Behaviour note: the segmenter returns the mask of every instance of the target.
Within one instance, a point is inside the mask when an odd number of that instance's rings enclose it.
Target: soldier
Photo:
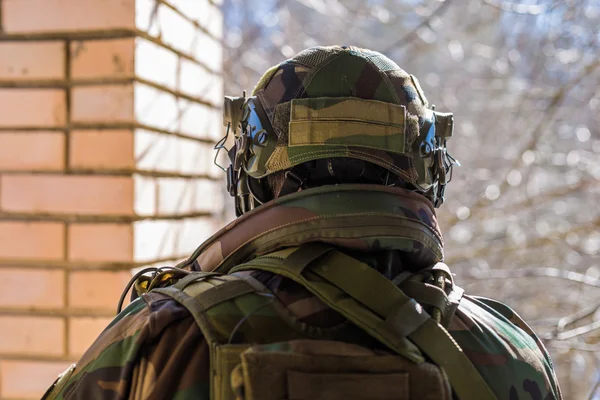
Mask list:
[[[449,399],[472,400],[562,399],[550,356],[532,330],[508,307],[493,300],[464,294],[443,261],[443,243],[434,208],[441,206],[455,160],[446,151],[446,141],[452,136],[453,116],[430,108],[416,78],[378,52],[351,47],[313,47],[266,71],[250,97],[226,97],[224,109],[227,132],[236,142],[228,152],[231,163],[227,169],[228,191],[234,197],[238,219],[203,243],[189,259],[174,268],[146,269],[132,279],[134,301],[114,319],[78,363],[65,372],[49,390],[46,399],[328,399]],[[216,147],[223,148],[227,135]]]

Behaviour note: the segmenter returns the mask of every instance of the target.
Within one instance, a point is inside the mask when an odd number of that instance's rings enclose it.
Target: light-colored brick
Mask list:
[[[198,246],[216,232],[221,226],[220,222],[216,220],[208,218],[196,218],[194,219],[187,219],[180,222],[180,227],[178,232],[179,236],[176,242],[176,246],[175,253],[188,258]]]
[[[189,95],[198,97],[220,105],[223,94],[223,83],[222,78],[208,72],[198,64],[186,59],[180,58],[173,52],[163,47],[139,37],[136,41],[136,63],[135,70],[136,76],[165,86],[171,89],[180,91]]]
[[[213,163],[215,153],[213,146],[162,134],[140,130],[136,130],[135,145],[135,156],[138,168],[143,169],[156,170],[168,172],[177,172],[185,174],[209,174],[220,178],[224,178],[224,173],[216,167]]]
[[[5,398],[18,399],[27,398],[39,399],[55,380],[59,374],[66,370],[72,364],[68,362],[16,361],[10,360],[0,360],[0,397]]]
[[[150,261],[159,258],[173,257],[176,256],[177,240],[181,223],[180,221],[156,220],[158,221],[141,221],[134,223],[134,257],[135,261]]]
[[[80,131],[72,131],[70,135],[70,153],[69,164],[71,168],[94,169],[130,169],[134,167],[134,143],[133,132],[129,130],[84,130]]]
[[[0,177],[0,209],[5,211],[22,212],[32,212],[75,214],[133,214],[133,180],[129,177],[95,176],[83,176],[73,175],[69,176],[53,175],[5,175]]]
[[[206,35],[199,35],[197,39],[193,43],[193,49],[191,55],[201,60],[210,68],[214,71],[221,71],[223,67],[223,49],[221,44],[216,40]]]
[[[188,179],[166,178],[157,179],[158,187],[158,214],[167,214],[188,213],[193,211],[194,200],[196,192],[195,182]]]
[[[59,356],[64,354],[65,320],[62,318],[51,317],[7,316],[0,316],[0,350],[0,354],[21,355],[36,355]]]
[[[218,109],[211,108],[203,105],[180,99],[179,102],[181,113],[179,120],[179,126],[181,131],[191,136],[213,140],[215,142],[224,136],[224,132],[222,116],[222,112]]]
[[[172,89],[176,88],[178,79],[179,57],[171,51],[159,45],[142,38],[137,38],[135,46],[135,57],[136,61],[135,68],[135,74],[139,77],[168,87]]]
[[[68,254],[69,260],[76,261],[115,262],[127,262],[133,260],[133,228],[131,224],[114,224],[71,224],[68,229]]]
[[[58,309],[64,307],[64,293],[65,287],[64,282],[65,272],[60,270],[29,269],[17,268],[10,268],[2,267],[0,271],[2,277],[3,287],[0,291],[0,307],[6,307],[22,309]]]
[[[88,86],[76,87],[72,89],[72,111],[71,115],[73,122],[88,123],[129,122],[133,122],[133,105],[134,101],[133,96],[133,84],[116,85]]]
[[[142,84],[136,84],[134,89],[135,107],[135,116],[137,121],[143,124],[162,129],[173,130],[179,130],[180,123],[179,120],[180,113],[177,99],[172,95]]]
[[[72,271],[69,276],[69,285],[68,289],[69,297],[69,305],[71,308],[86,309],[113,310],[115,309],[121,294],[132,275],[127,271],[117,272],[95,271]]]
[[[9,88],[7,89],[0,89],[0,109],[3,111],[0,114],[0,126],[5,126],[14,127],[21,126],[44,127],[61,127],[65,125],[66,119],[66,94],[64,90],[56,89],[21,89]]]
[[[225,181],[223,180],[218,181],[200,180],[195,181],[195,190],[194,203],[192,207],[194,211],[219,212],[223,209],[223,207],[228,205],[224,203]]]
[[[158,204],[158,214],[173,214],[197,212],[216,212],[222,208],[222,192],[224,182],[215,182],[201,179],[195,180],[171,178],[161,178],[157,180],[159,193]]]
[[[181,140],[179,144],[181,163],[179,168],[179,172],[193,174],[204,174],[224,181],[226,175],[224,171],[223,171],[214,164],[214,159],[216,152],[211,145],[202,145],[192,146]]]
[[[189,18],[195,21],[208,30],[213,36],[220,37],[222,36],[222,27],[223,21],[222,14],[218,7],[209,0],[171,0],[168,2]]]
[[[80,357],[84,353],[111,321],[110,318],[75,317],[74,317],[69,319],[69,329],[70,333],[69,337],[68,350],[69,355],[73,357]]]
[[[0,169],[12,171],[27,170],[63,170],[65,162],[65,137],[63,133],[51,132],[43,132],[0,132]]]
[[[155,215],[157,207],[157,195],[156,178],[137,175],[134,175],[134,210],[137,215]]]
[[[119,28],[134,28],[135,0],[7,0],[3,0],[3,26],[5,31],[9,33],[24,33],[58,31],[74,31]]]
[[[156,4],[155,0],[135,0],[135,19],[136,27],[142,31],[150,33],[152,27],[156,25],[156,18],[153,17]],[[157,34],[157,32],[152,32],[153,36]]]
[[[0,259],[21,259],[44,260],[59,260],[63,259],[64,251],[64,241],[65,231],[64,224],[56,222],[31,222],[9,221],[0,221]]]
[[[64,42],[53,41],[35,42],[13,42],[8,41],[0,43],[0,79],[7,80],[56,79],[60,79],[64,78],[65,72],[65,46]]]
[[[187,59],[182,59],[181,63],[179,79],[179,90],[190,95],[198,97],[213,104],[220,104],[223,97],[223,79],[208,72],[197,64]]]
[[[161,4],[159,8],[156,16],[160,34],[163,42],[176,49],[187,54],[192,54],[197,37],[201,35],[200,31],[190,22],[168,7]]]
[[[134,77],[134,44],[135,40],[132,38],[126,38],[122,39],[101,40],[85,41],[75,41],[71,43],[71,75],[75,79],[130,77]]]

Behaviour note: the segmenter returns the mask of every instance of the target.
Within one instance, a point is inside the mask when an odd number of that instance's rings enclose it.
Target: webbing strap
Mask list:
[[[171,286],[180,289],[187,287],[191,283],[198,280],[205,279],[212,276],[220,275],[219,273],[213,272],[205,272],[195,271],[197,272],[192,272],[188,274],[184,277]]]
[[[255,283],[251,283],[242,277],[222,274],[218,273],[194,272],[185,277],[172,286],[153,290],[157,292],[169,296],[185,307],[194,319],[210,347],[210,399],[232,399],[233,393],[230,389],[229,377],[232,369],[239,361],[239,354],[249,346],[247,345],[223,345],[215,328],[207,315],[206,311],[214,306],[247,294],[264,291]]]
[[[424,361],[422,354],[414,344],[404,337],[399,336],[391,324],[385,322],[374,313],[347,295],[337,287],[325,281],[311,271],[307,271],[302,275],[302,267],[299,263],[300,268],[288,267],[284,268],[279,264],[259,264],[253,261],[239,266],[232,269],[231,273],[248,270],[260,270],[270,272],[284,276],[297,282],[312,292],[331,308],[337,311],[394,351],[415,363],[420,363]],[[276,257],[280,256],[286,257],[290,252],[279,251],[271,254]]]
[[[439,287],[429,284],[421,282],[408,280],[401,285],[401,290],[408,296],[416,300],[421,304],[432,306],[440,310],[444,316],[451,304],[445,292]]]
[[[170,287],[155,289],[152,291],[169,296],[185,307],[192,316],[206,339],[210,343],[214,342],[218,339],[216,333],[213,327],[205,313],[205,309],[195,298],[191,297],[178,288],[172,286]]]
[[[485,381],[449,333],[437,323],[412,299],[407,296],[391,282],[371,267],[324,244],[318,243],[311,243],[300,246],[289,258],[294,262],[286,263],[278,267],[265,267],[252,263],[247,269],[271,270],[294,280],[303,285],[330,306],[377,338],[384,337],[386,346],[394,342],[387,334],[390,330],[398,338],[406,335],[412,341],[435,363],[443,368],[453,389],[460,400],[488,400],[497,399]],[[379,326],[365,326],[365,319],[360,317],[361,311],[347,303],[340,305],[340,294],[335,287],[340,289],[357,302],[372,311],[380,322]],[[312,261],[327,253],[329,254],[310,266],[298,261],[307,260]],[[328,287],[317,281],[309,278],[316,275],[328,283]],[[300,253],[320,254],[316,257],[294,256]]]
[[[240,296],[250,293],[256,292],[256,289],[250,284],[241,278],[214,273],[195,272],[182,279],[172,286],[163,288],[155,289],[153,291],[169,296],[184,306],[190,313],[206,338],[210,342],[216,342],[216,335],[214,329],[205,312],[213,306]],[[209,283],[203,282],[203,280],[210,277],[214,279]],[[199,285],[210,285],[208,289],[198,288]]]
[[[240,280],[230,281],[225,284],[219,285],[200,293],[195,296],[196,301],[202,305],[205,310],[207,310],[213,306],[249,293],[252,293],[256,291],[254,287],[244,280],[237,278]]]

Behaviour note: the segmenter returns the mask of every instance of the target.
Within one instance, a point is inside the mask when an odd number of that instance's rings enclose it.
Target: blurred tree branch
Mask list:
[[[530,321],[545,321],[536,325],[554,355],[565,398],[581,399],[598,390],[595,386],[600,373],[594,351],[600,352],[596,321],[598,317],[600,265],[600,97],[599,50],[600,3],[596,0],[466,0],[459,2],[431,0],[399,1],[395,0],[224,0],[225,42],[235,44],[225,52],[226,91],[250,89],[266,69],[304,48],[317,45],[348,44],[385,52],[406,71],[417,76],[430,102],[455,113],[456,127],[448,150],[466,166],[455,171],[455,177],[447,191],[448,201],[438,215],[446,243],[446,262],[469,285],[469,291],[478,292],[518,305],[517,309]]]

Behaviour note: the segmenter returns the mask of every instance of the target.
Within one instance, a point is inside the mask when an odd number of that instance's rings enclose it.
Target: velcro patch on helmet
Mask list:
[[[296,99],[292,100],[289,128],[289,146],[356,146],[384,151],[399,154],[405,154],[407,149],[406,142],[406,124],[407,116],[405,106],[373,100],[368,100],[351,97],[334,98],[330,97]]]

